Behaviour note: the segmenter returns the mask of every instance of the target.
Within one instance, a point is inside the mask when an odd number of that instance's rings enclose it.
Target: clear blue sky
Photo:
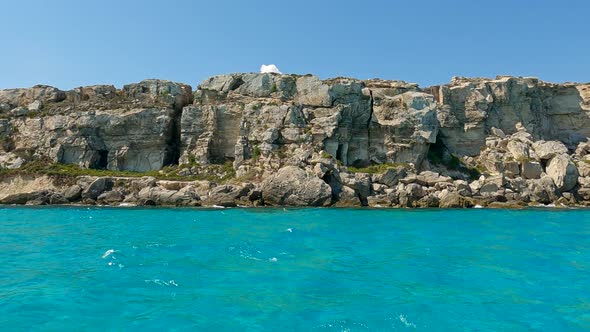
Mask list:
[[[117,86],[147,78],[160,78],[188,83],[194,86],[211,75],[235,72],[256,72],[263,63],[274,63],[285,73],[312,73],[324,78],[343,76],[366,78],[402,79],[425,86],[447,82],[453,76],[493,76],[500,74],[535,76],[548,81],[590,81],[590,0],[546,0],[446,1],[438,0],[326,1],[318,0],[264,1],[116,0],[87,1],[5,0],[1,7],[0,88],[27,87],[36,84],[47,84],[66,89],[84,85],[109,83]]]

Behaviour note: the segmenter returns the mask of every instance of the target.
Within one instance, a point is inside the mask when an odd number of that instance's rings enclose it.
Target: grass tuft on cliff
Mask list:
[[[181,170],[192,167],[188,165],[169,166],[157,171],[140,172],[82,168],[77,165],[56,163],[47,159],[40,159],[32,161],[17,169],[0,169],[0,177],[19,175],[45,175],[67,177],[89,176],[104,177],[138,177],[150,176],[160,180],[191,181],[206,180],[220,183],[224,183],[234,178],[236,174],[231,161],[227,161],[223,163],[197,167],[201,170],[197,175],[179,175]]]
[[[377,174],[385,173],[388,169],[392,169],[400,167],[409,167],[409,165],[405,163],[385,163],[383,164],[376,164],[364,167],[358,167],[348,166],[347,169],[350,173],[360,173]]]

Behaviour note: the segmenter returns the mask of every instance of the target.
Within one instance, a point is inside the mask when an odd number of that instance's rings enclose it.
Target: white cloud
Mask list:
[[[263,64],[260,69],[260,72],[263,73],[273,73],[282,74],[279,70],[277,66],[273,64],[267,65]]]

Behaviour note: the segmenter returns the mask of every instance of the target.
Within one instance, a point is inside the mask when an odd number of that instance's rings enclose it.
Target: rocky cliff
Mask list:
[[[421,89],[415,84],[398,81],[339,78],[323,80],[311,75],[231,74],[208,78],[193,91],[189,85],[159,80],[147,80],[118,89],[112,86],[88,86],[66,91],[47,86],[19,89],[0,90],[0,203],[69,203],[74,202],[116,204],[227,205],[273,205],[358,206],[362,205],[447,207],[481,205],[497,206],[547,203],[586,204],[590,198],[590,84],[551,84],[534,78],[500,77],[493,79],[454,78],[449,84]]]

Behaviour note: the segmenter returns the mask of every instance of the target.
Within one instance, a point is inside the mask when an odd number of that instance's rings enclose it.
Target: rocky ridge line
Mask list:
[[[191,86],[167,81],[147,80],[118,89],[111,86],[92,86],[63,91],[47,86],[19,89],[0,90],[0,165],[3,169],[0,184],[0,202],[6,204],[69,204],[208,205],[385,206],[422,207],[518,206],[542,204],[586,205],[590,200],[590,84],[551,84],[537,79],[501,76],[495,79],[453,78],[450,84],[420,89],[417,85],[398,81],[340,78],[321,80],[312,75],[231,74],[208,78],[193,93]],[[38,172],[18,172],[39,164],[72,164],[81,169],[107,169],[110,176],[94,177]],[[181,181],[161,180],[171,171]],[[129,170],[154,176],[138,178],[141,173],[124,176]],[[231,170],[217,164],[231,162]]]

